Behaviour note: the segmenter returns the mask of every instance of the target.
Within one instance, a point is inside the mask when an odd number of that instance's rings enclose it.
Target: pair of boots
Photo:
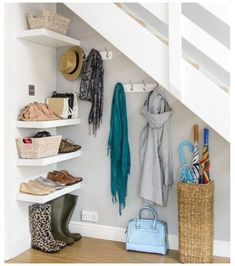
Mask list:
[[[68,245],[72,244],[75,241],[81,239],[81,235],[78,233],[71,233],[69,230],[69,223],[70,221],[76,205],[77,200],[77,196],[75,195],[67,194],[48,202],[50,203],[52,207],[52,211],[51,216],[52,218],[51,223],[51,227],[52,233],[55,239],[58,240],[65,242]]]
[[[77,202],[77,196],[68,194],[53,200],[49,203],[45,204],[34,204],[29,206],[29,210],[30,228],[32,240],[32,247],[49,253],[57,252],[68,244],[72,244],[75,240],[79,240],[81,237],[81,235],[77,233],[77,234],[70,233],[68,226]]]

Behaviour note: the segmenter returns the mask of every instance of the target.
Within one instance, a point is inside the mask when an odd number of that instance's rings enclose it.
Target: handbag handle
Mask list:
[[[140,229],[138,228],[140,228],[140,224],[141,214],[143,210],[147,210],[151,212],[153,216],[154,220],[153,218],[153,223],[152,227],[155,231],[156,230],[156,226],[158,217],[156,210],[150,207],[145,206],[147,207],[142,207],[139,211],[139,217],[137,219],[136,224],[136,228]]]

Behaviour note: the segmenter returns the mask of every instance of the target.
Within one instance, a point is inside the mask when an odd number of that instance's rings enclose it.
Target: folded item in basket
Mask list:
[[[28,121],[39,121],[56,120],[61,118],[59,117],[55,114],[53,112],[49,107],[47,104],[40,103],[36,102],[34,102],[24,107],[19,116],[19,120]]]
[[[39,131],[41,132],[37,132],[33,137],[34,138],[49,137],[52,135],[48,132],[46,131]]]

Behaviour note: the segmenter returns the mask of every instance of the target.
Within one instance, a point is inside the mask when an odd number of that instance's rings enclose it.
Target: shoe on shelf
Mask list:
[[[23,183],[20,184],[20,192],[34,195],[46,195],[50,193],[50,192],[37,188],[29,184],[23,182]]]
[[[80,147],[82,146],[73,143],[71,140],[66,138],[67,139],[62,139],[60,145],[59,149],[59,153],[67,153],[76,151],[82,148]]]
[[[63,188],[66,185],[64,184],[62,185],[55,182],[47,178],[41,176],[35,179],[42,185],[45,185],[52,188],[56,190]]]
[[[59,171],[62,172],[64,174],[68,177],[72,179],[74,179],[74,183],[78,183],[82,181],[84,179],[81,177],[75,177],[70,174],[67,170],[63,170]]]
[[[33,187],[37,188],[49,193],[54,192],[54,189],[46,185],[44,185],[40,184],[37,180],[31,180],[28,182],[28,186],[29,185]]]
[[[71,185],[75,183],[75,180],[73,178],[69,177],[65,174],[60,171],[54,171],[52,172],[48,172],[47,178],[50,180],[51,180],[57,183],[57,184],[64,185]]]

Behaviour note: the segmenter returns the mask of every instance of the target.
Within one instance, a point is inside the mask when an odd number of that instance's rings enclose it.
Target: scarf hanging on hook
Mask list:
[[[87,57],[85,61],[80,88],[80,92],[79,97],[82,100],[90,101],[92,105],[90,111],[88,120],[89,126],[92,126],[93,130],[93,135],[97,136],[96,135],[97,130],[100,126],[102,118],[103,110],[103,92],[104,88],[103,83],[103,77],[104,71],[102,58],[100,54],[96,49],[92,49]]]
[[[112,199],[114,203],[118,201],[119,205],[119,214],[121,215],[122,210],[126,204],[127,188],[128,176],[130,172],[131,161],[128,137],[128,129],[127,116],[125,94],[123,86],[121,83],[117,83],[114,91],[112,103],[112,107],[110,123],[110,130],[108,144],[108,152],[110,156],[111,164],[111,187]]]

